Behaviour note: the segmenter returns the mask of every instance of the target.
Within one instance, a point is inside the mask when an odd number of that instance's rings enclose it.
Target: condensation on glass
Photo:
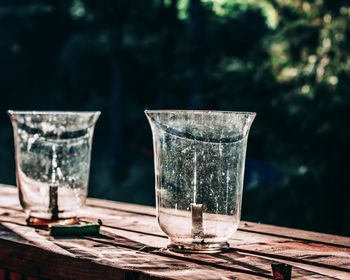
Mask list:
[[[12,111],[8,111],[13,126],[16,164],[16,179],[19,192],[20,203],[27,215],[29,224],[38,225],[46,225],[52,223],[76,223],[79,209],[84,205],[87,195],[92,139],[95,124],[101,112],[78,112]]]
[[[173,250],[204,252],[218,252],[228,248],[227,239],[237,230],[240,219],[244,169],[248,132],[255,117],[255,113],[244,112],[167,110],[151,111],[146,110],[145,112],[152,128],[154,151],[157,216],[160,227],[170,239],[168,247]]]

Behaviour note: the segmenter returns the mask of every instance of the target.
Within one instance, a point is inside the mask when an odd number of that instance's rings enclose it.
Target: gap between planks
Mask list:
[[[238,230],[242,231],[279,237],[290,238],[296,240],[308,242],[314,242],[316,241],[321,244],[350,248],[350,237],[346,237],[301,230],[262,224],[252,223],[253,222],[242,221]],[[137,214],[145,216],[155,217],[155,207],[140,205],[104,200],[93,198],[88,198],[87,202],[87,206],[120,211],[133,214]],[[15,186],[3,185],[0,184],[0,190],[1,194],[11,197],[13,200],[15,197],[18,206],[17,190]]]
[[[124,212],[132,214],[144,215],[144,217],[146,213],[146,216],[154,217],[156,215],[145,212],[144,209],[143,210],[139,212],[134,210],[137,208],[144,208],[148,208],[148,211],[152,211],[154,214],[154,208],[142,206],[139,206],[127,204],[115,202],[98,200],[96,199],[89,199],[88,205],[91,206],[91,201],[96,202],[97,200],[98,204],[102,204],[103,205],[93,205],[93,207],[103,208],[106,209],[110,208],[111,210]],[[271,257],[271,254],[268,254],[259,252],[248,250],[244,251],[244,249],[240,248],[234,248],[238,251],[246,252],[246,253],[255,255],[256,254],[261,254],[262,257]],[[254,230],[244,230],[242,231],[253,232],[258,234],[262,234],[261,232],[257,232]],[[320,243],[323,241],[311,240],[307,239],[305,240],[308,241],[314,242],[316,241]],[[13,191],[12,193],[13,187],[9,195],[12,196],[16,195]],[[138,233],[147,234],[151,234],[147,232],[138,231]],[[280,257],[280,255],[273,255],[272,253],[273,258]],[[155,235],[162,238],[165,238],[165,236],[161,235]],[[291,258],[289,257],[282,256],[282,259],[288,260],[285,258]],[[106,206],[105,204],[112,204],[113,207]],[[132,207],[132,210],[124,209],[125,207],[128,208]],[[326,243],[334,246],[338,244],[328,243]],[[292,239],[294,237],[286,236]],[[121,209],[120,210],[121,204],[123,209]],[[287,237],[285,236],[283,234],[282,237]],[[121,228],[121,230],[126,230],[122,228]],[[279,234],[277,237],[281,237]],[[294,239],[298,239],[301,240],[299,239],[301,238],[295,238]],[[294,261],[293,257],[291,261]],[[10,210],[14,210],[16,209],[12,209]],[[304,241],[305,239],[301,239]],[[310,263],[314,264],[314,262]],[[276,236],[276,234],[273,235]]]
[[[200,260],[197,260],[203,265],[208,265],[213,266],[211,255],[207,256],[203,255],[199,256],[197,254],[196,258]],[[133,246],[131,247],[124,244],[113,244],[114,246],[118,246],[131,248],[135,250],[142,248],[144,244],[142,244],[138,247]],[[188,256],[182,256],[181,258],[187,261],[193,262],[193,259],[191,255],[186,255]],[[264,264],[265,270],[267,272],[270,268],[271,260],[268,261],[270,262]],[[221,256],[228,258],[232,257],[233,251],[231,251],[230,254],[226,253]],[[174,254],[173,254],[169,252],[160,253],[169,257],[174,257]],[[248,263],[244,263],[244,261],[241,265],[252,268],[250,264]],[[130,230],[120,229],[122,231],[126,232],[126,235],[130,235]],[[261,259],[260,259],[255,256],[256,261],[258,259],[257,264],[262,263]],[[321,273],[321,275],[325,276],[326,274],[328,277],[332,276],[332,272],[330,275],[329,273],[323,274]],[[164,236],[157,236],[157,238],[161,238],[165,241],[166,240]],[[209,258],[209,264],[207,260],[205,261],[199,259],[204,259],[202,258]],[[238,271],[242,271],[248,272],[245,270],[235,269],[234,271],[240,272]],[[306,271],[311,271],[314,273],[320,273],[319,270],[318,272],[311,270],[307,270],[306,268]],[[220,268],[221,266],[219,266],[214,263],[214,267]],[[22,215],[18,215],[17,219],[23,219],[23,217],[19,217]],[[102,240],[101,242],[107,243],[111,241],[108,241]],[[222,269],[227,269],[227,267],[226,266],[222,266]],[[232,260],[237,262],[237,260],[235,259],[236,255]],[[294,276],[297,272],[297,270],[294,270]],[[301,275],[305,276],[305,272]],[[254,274],[257,276],[260,274]],[[159,243],[157,240],[158,245],[159,247]],[[250,258],[254,258],[253,256]],[[253,261],[253,265],[254,263],[254,259]],[[305,268],[301,268],[303,269],[305,270]],[[262,276],[261,273],[260,276]],[[345,279],[347,278],[342,278]]]
[[[277,237],[288,238],[296,240],[308,242],[316,242],[326,245],[330,245],[342,247],[346,248],[350,248],[350,237],[340,236],[308,231],[277,226],[268,225],[256,223],[245,221],[241,221],[240,225],[238,229],[240,231],[248,232],[267,235],[273,236]],[[95,198],[89,198],[87,202],[87,206],[95,208],[100,208],[112,210],[116,210],[122,212],[141,215],[146,216],[156,217],[156,211],[154,207],[148,206],[125,203],[122,202],[108,201]]]

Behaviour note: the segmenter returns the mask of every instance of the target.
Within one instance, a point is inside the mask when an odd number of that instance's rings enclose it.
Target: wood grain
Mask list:
[[[263,234],[280,237],[286,237],[298,240],[309,241],[316,241],[322,243],[333,245],[338,245],[342,247],[350,247],[350,238],[348,237],[334,235],[302,230],[283,227],[278,227],[259,223],[255,223],[246,221],[241,221],[239,228],[239,230],[247,232],[263,233]],[[149,206],[139,205],[131,204],[119,202],[102,200],[93,198],[89,198],[87,205],[91,207],[96,207],[104,209],[109,209],[138,214],[142,214],[140,215],[155,217],[156,213],[154,208]]]
[[[157,224],[153,207],[94,199],[88,199],[87,206],[81,213],[82,219],[102,219],[104,225],[99,236],[75,238],[51,238],[46,230],[28,227],[24,222],[25,218],[18,201],[16,188],[4,186],[0,186],[0,267],[3,271],[14,272],[21,276],[51,279],[243,279],[272,279],[271,262],[283,262],[293,265],[293,279],[350,279],[350,238],[246,222],[242,222],[238,231],[230,240],[231,248],[228,252],[216,254],[182,254],[162,249],[166,246],[167,239]]]

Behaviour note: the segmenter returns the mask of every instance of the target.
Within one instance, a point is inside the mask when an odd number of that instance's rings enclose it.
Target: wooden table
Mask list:
[[[239,231],[229,240],[231,248],[228,252],[213,254],[187,254],[175,253],[164,249],[168,240],[158,227],[153,207],[142,206],[96,199],[88,199],[87,206],[81,213],[82,218],[102,219],[104,225],[99,236],[88,236],[76,238],[51,238],[46,230],[30,228],[26,225],[24,215],[18,203],[16,187],[0,186],[0,279],[104,279],[203,279],[272,279],[271,263],[278,262],[293,265],[292,279],[350,279],[350,238],[241,221]]]

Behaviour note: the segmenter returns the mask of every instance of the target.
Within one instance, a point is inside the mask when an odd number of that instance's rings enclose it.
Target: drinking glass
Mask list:
[[[52,223],[69,224],[76,223],[79,209],[84,205],[87,195],[89,175],[91,150],[94,127],[101,112],[71,112],[49,111],[13,111],[8,111],[13,126],[16,166],[16,180],[19,192],[20,202],[28,218],[27,222],[31,225],[47,225]]]
[[[243,112],[170,110],[145,111],[151,127],[153,136],[155,179],[157,216],[160,228],[169,238],[168,248],[177,251],[200,252],[220,252],[230,247],[226,240],[237,230],[240,219],[244,170],[247,140],[250,127],[255,117],[255,113]]]

